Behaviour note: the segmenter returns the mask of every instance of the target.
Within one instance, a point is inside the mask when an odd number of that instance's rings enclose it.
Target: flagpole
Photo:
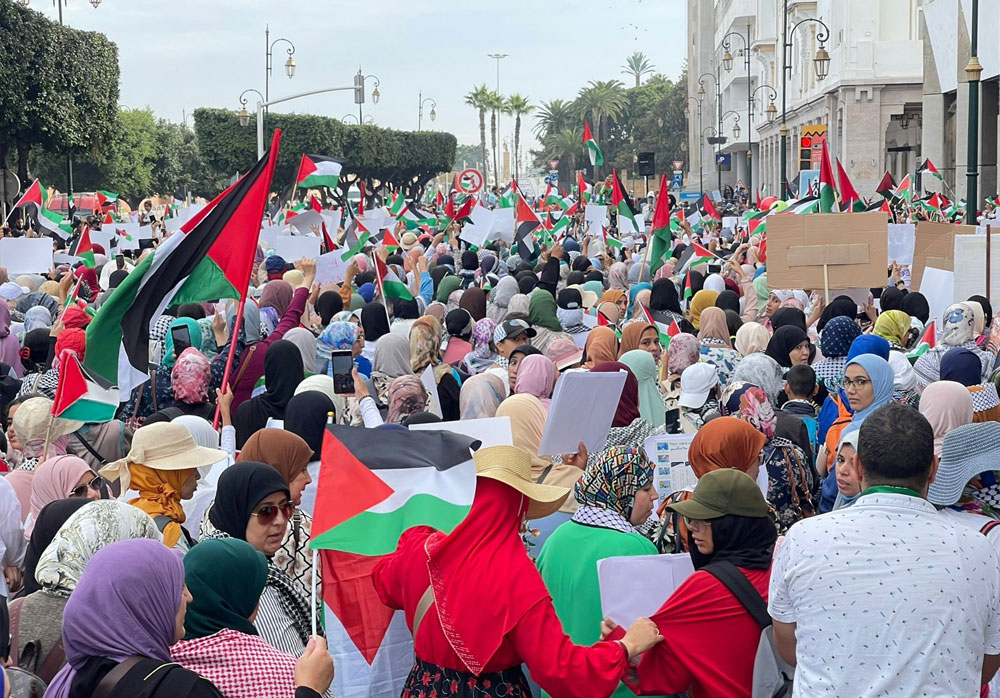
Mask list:
[[[311,596],[311,604],[310,609],[312,620],[312,635],[317,636],[317,615],[316,611],[318,574],[317,570],[318,558],[318,549],[314,548],[312,552]]]
[[[379,291],[382,297],[383,305],[387,320],[387,324],[391,326],[391,321],[388,309],[388,300],[386,297],[383,284],[378,271],[378,264],[375,258],[376,253],[374,249],[371,251],[372,257],[372,262],[375,273],[377,284],[378,282]]]

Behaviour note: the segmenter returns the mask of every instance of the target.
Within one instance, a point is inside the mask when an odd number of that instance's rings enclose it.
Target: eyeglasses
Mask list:
[[[845,378],[842,382],[843,387],[846,389],[864,390],[871,382],[870,380],[863,378],[854,379],[854,380]]]
[[[87,484],[78,486],[72,490],[69,496],[77,498],[86,497],[88,490],[100,491],[100,487],[103,481],[103,477],[97,476]]]
[[[711,522],[709,521],[692,519],[684,516],[684,521],[687,526],[690,530],[695,531],[706,529],[711,527]]]
[[[286,520],[291,518],[295,509],[294,503],[290,500],[286,500],[280,504],[270,504],[262,506],[256,512],[252,512],[251,515],[258,517],[258,521],[265,526],[271,524],[277,517],[279,511],[283,514]]]

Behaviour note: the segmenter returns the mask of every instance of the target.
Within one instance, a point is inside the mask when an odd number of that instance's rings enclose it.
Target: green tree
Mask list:
[[[655,73],[653,65],[648,59],[645,54],[639,51],[635,51],[632,55],[627,58],[622,72],[633,76],[635,80],[635,87],[640,87],[642,75]]]
[[[485,103],[487,109],[491,114],[491,123],[490,127],[491,135],[491,146],[493,154],[494,176],[494,183],[499,186],[500,182],[500,171],[498,165],[498,153],[497,149],[498,133],[498,114],[504,109],[505,101],[503,97],[499,92],[493,91],[489,91]]]
[[[573,172],[578,169],[584,155],[585,148],[582,142],[583,131],[581,126],[574,128],[566,128],[560,131],[548,134],[542,144],[543,159],[559,159],[560,163],[558,168],[560,181],[571,181]]]
[[[526,97],[518,94],[514,94],[507,97],[504,112],[515,117],[514,148],[514,163],[515,177],[519,177],[520,173],[520,163],[518,157],[520,142],[520,134],[522,117],[532,112],[535,108]]]
[[[459,144],[456,149],[455,160],[455,169],[473,168],[478,169],[483,173],[485,170],[485,165],[482,159],[482,152],[479,145]]]
[[[484,164],[484,177],[487,173],[489,160],[487,154],[486,129],[486,124],[485,117],[489,100],[490,91],[485,84],[473,88],[474,89],[465,96],[465,103],[478,111],[481,143],[481,159]]]
[[[556,99],[548,102],[542,102],[535,113],[535,125],[533,130],[539,140],[543,140],[548,134],[560,131],[572,125],[578,120],[572,104],[561,99]]]
[[[604,145],[601,140],[602,124],[606,119],[609,123],[619,120],[623,115],[628,98],[623,84],[619,80],[601,81],[592,80],[587,87],[581,89],[574,103],[575,112],[583,119],[588,119],[593,127],[593,136],[604,150]]]

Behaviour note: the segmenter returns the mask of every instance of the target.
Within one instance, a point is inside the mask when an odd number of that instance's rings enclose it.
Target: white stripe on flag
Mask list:
[[[439,471],[431,466],[416,468],[372,470],[394,491],[389,498],[368,509],[372,513],[386,513],[395,511],[405,504],[413,496],[419,494],[429,494],[446,502],[463,506],[471,506],[476,488],[475,462],[471,459],[444,471]]]
[[[399,698],[414,660],[413,641],[406,623],[404,614],[400,611],[395,612],[382,643],[370,666],[349,637],[343,625],[333,612],[324,605],[326,637],[329,651],[334,659],[335,675],[329,694],[341,698]]]

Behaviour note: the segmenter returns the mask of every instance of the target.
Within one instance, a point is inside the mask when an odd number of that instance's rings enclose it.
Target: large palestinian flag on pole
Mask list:
[[[592,166],[599,167],[604,165],[604,157],[602,152],[592,134],[590,129],[589,122],[585,121],[583,136],[583,144],[587,147],[590,160]]]
[[[106,422],[113,419],[120,403],[119,391],[102,378],[82,367],[76,354],[71,350],[63,350],[59,357],[59,379],[53,405],[53,416],[90,423]]]
[[[822,145],[819,180],[820,213],[825,213],[840,212],[837,203],[837,195],[836,186],[826,141],[824,140]]]
[[[332,189],[338,186],[342,168],[342,161],[331,157],[316,155],[303,154],[296,178],[296,187],[316,187],[325,186]]]
[[[521,258],[527,260],[534,259],[537,253],[532,237],[535,229],[541,226],[541,221],[518,191],[515,213],[515,239],[517,246],[517,252]]]
[[[90,229],[88,225],[83,225],[79,236],[70,246],[69,254],[80,258],[85,266],[89,268],[96,268],[96,258],[90,235]]]
[[[652,245],[649,258],[651,275],[655,274],[658,269],[665,263],[667,254],[671,249],[673,240],[670,228],[670,213],[669,190],[666,175],[663,173],[650,229],[650,244]]]
[[[337,669],[331,693],[339,698],[398,698],[413,661],[413,643],[403,615],[381,604],[370,575],[382,557],[395,552],[400,535],[409,528],[426,525],[448,534],[466,517],[475,495],[476,479],[472,452],[480,443],[448,431],[380,431],[378,439],[373,439],[371,429],[328,425],[323,443],[310,547],[319,550],[322,569],[322,597],[327,641]]]
[[[211,202],[176,233],[170,236],[138,265],[107,299],[87,329],[88,350],[85,359],[87,368],[119,386],[124,396],[149,378],[149,332],[167,307],[185,303],[240,297],[248,285],[264,211],[273,175],[281,133],[276,129],[269,152],[245,175]]]
[[[639,235],[643,233],[636,220],[634,208],[625,192],[624,187],[616,169],[613,173],[612,208],[617,211],[618,217],[618,226],[619,235],[627,234],[624,228],[623,221],[629,221],[632,228],[631,233],[635,235]]]

